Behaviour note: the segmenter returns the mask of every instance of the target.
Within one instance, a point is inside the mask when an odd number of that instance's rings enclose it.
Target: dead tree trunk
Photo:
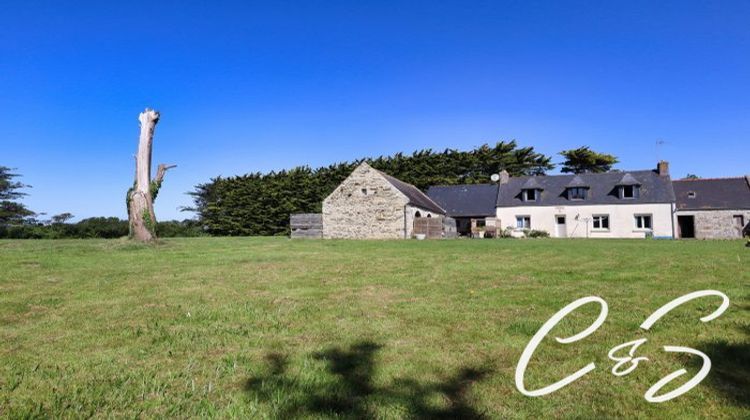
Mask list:
[[[155,127],[159,120],[160,114],[156,111],[147,109],[139,115],[140,127],[140,135],[137,155],[135,156],[136,164],[135,181],[133,186],[128,192],[128,213],[131,238],[144,242],[150,242],[156,239],[156,221],[153,204],[167,170],[172,168],[176,165],[159,164],[156,179],[151,180],[151,163],[153,138]]]

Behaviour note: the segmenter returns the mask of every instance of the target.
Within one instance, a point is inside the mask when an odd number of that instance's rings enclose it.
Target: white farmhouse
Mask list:
[[[675,198],[668,170],[668,163],[661,161],[655,170],[647,170],[548,176],[501,177],[496,204],[497,225],[502,228],[510,227],[517,232],[528,229],[548,231],[552,237],[601,238],[643,238],[648,236],[673,238],[675,234],[674,218]]]

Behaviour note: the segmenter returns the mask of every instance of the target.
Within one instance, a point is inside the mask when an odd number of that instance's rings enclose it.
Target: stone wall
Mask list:
[[[323,238],[369,239],[401,239],[405,237],[405,207],[408,201],[406,197],[392,185],[378,172],[365,163],[353,170],[351,175],[332,193],[323,201]]]
[[[677,211],[675,216],[694,216],[695,237],[698,239],[734,239],[741,238],[740,232],[735,227],[733,216],[738,215],[742,215],[746,227],[750,221],[750,210],[714,210],[692,211]]]

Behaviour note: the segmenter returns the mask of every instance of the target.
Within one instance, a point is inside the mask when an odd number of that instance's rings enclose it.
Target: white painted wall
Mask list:
[[[535,206],[497,207],[498,229],[504,229],[509,226],[516,227],[516,216],[531,216],[531,229],[548,231],[552,237],[556,237],[556,216],[561,215],[566,216],[566,225],[567,237],[586,238],[644,238],[647,230],[635,228],[635,215],[640,214],[652,215],[653,235],[661,237],[673,237],[673,228],[672,203],[663,204],[634,204],[600,205],[556,206]],[[593,229],[593,215],[609,215],[609,230],[599,230]]]

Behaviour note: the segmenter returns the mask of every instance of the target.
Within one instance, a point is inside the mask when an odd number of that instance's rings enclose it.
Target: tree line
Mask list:
[[[409,155],[401,153],[333,164],[313,169],[306,165],[267,173],[256,172],[234,177],[217,177],[197,186],[189,193],[193,200],[193,206],[183,209],[196,212],[198,220],[159,222],[156,227],[160,237],[210,235],[287,235],[289,230],[289,215],[295,213],[320,212],[323,200],[362,162],[366,161],[375,168],[424,190],[431,185],[447,185],[489,183],[491,175],[506,169],[511,176],[543,175],[555,167],[550,157],[536,151],[531,147],[519,147],[515,140],[482,145],[470,150],[446,149],[442,151],[420,150]],[[20,201],[26,194],[20,191],[28,186],[16,180],[19,175],[9,168],[0,166],[0,238],[112,238],[129,235],[128,222],[117,218],[97,217],[70,224],[72,216],[67,213],[54,216],[49,220],[39,220],[38,215],[24,206]],[[611,170],[618,159],[611,155],[595,152],[586,146],[560,152],[564,159],[561,170],[565,173],[604,172]]]
[[[449,149],[437,152],[430,149],[417,151],[409,155],[399,154],[339,163],[314,169],[306,166],[266,173],[254,173],[226,178],[218,177],[198,185],[192,193],[194,205],[187,209],[196,212],[206,231],[214,235],[286,235],[289,231],[289,215],[293,213],[316,213],[321,211],[322,202],[362,161],[366,161],[373,167],[423,190],[432,185],[447,185],[489,183],[491,175],[506,169],[511,176],[542,175],[555,167],[550,157],[535,151],[533,147],[519,147],[515,141],[499,142],[494,145],[485,144],[468,151]],[[597,153],[585,147],[561,152],[566,159],[562,171],[579,173],[584,171],[599,172],[610,170],[617,160],[614,156]]]
[[[74,216],[68,212],[55,215],[48,219],[42,219],[43,214],[39,214],[27,208],[20,200],[28,194],[22,191],[30,186],[16,180],[21,176],[10,168],[0,165],[0,238],[7,239],[52,239],[75,238],[85,239],[90,238],[116,238],[128,236],[129,230],[129,224],[127,220],[123,220],[116,217],[95,217],[84,219],[75,223],[70,223]],[[196,220],[158,222],[156,228],[161,237],[180,237],[205,235],[200,222]]]

